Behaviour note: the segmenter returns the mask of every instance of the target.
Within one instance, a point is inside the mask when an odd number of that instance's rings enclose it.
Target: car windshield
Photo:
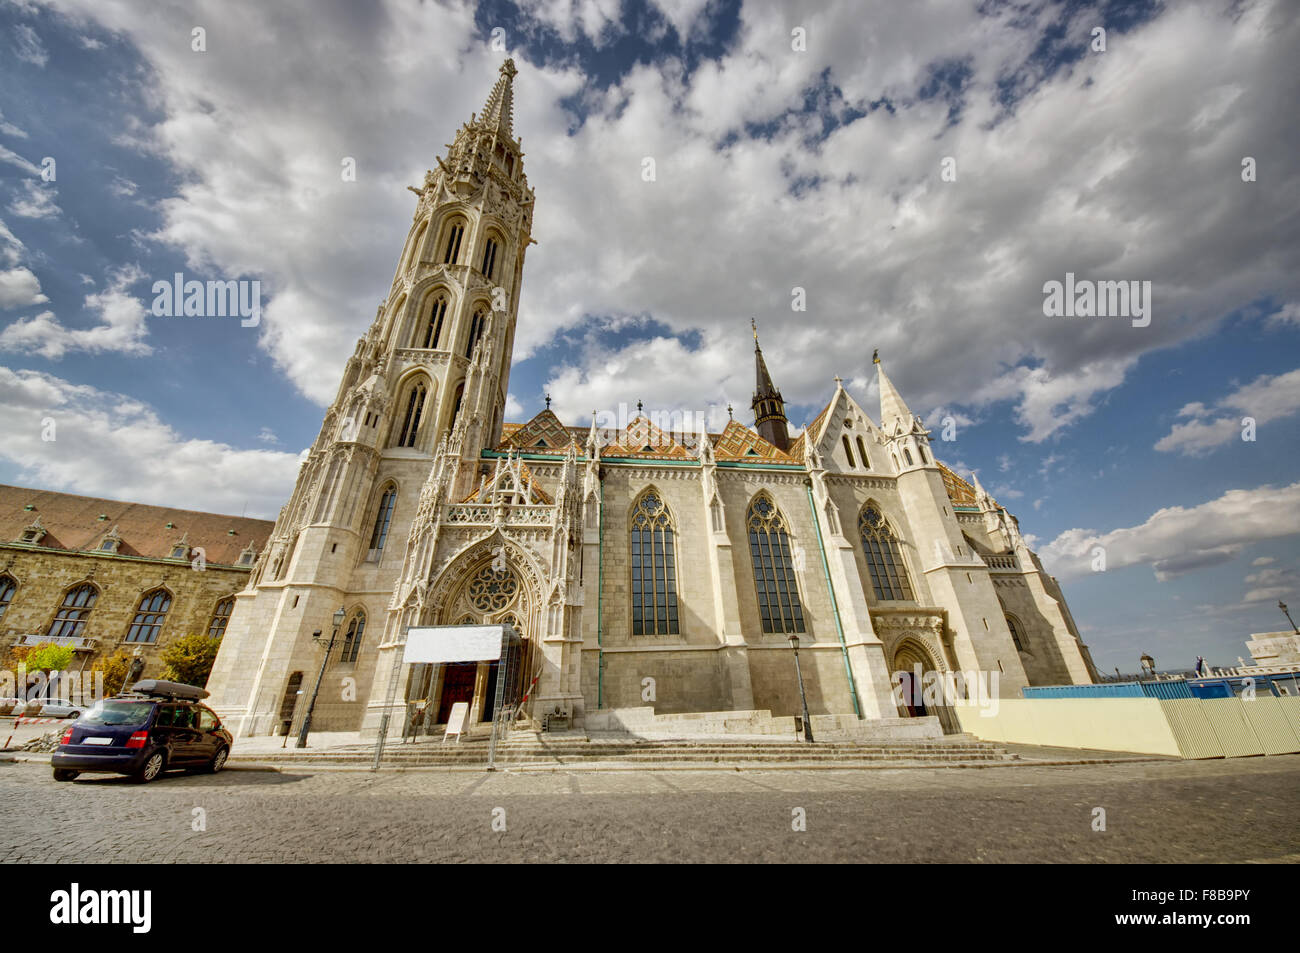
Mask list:
[[[111,725],[140,725],[146,723],[155,703],[139,701],[122,701],[106,700],[97,704],[93,708],[82,715],[80,722],[86,724]]]

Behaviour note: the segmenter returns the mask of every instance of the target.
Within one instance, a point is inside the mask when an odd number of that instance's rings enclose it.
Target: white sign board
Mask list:
[[[467,702],[455,702],[449,714],[447,727],[445,732],[444,739],[456,735],[458,742],[463,730],[468,716],[469,706]]]
[[[500,656],[504,625],[410,627],[408,631],[403,660],[407,663],[443,663],[499,660]]]

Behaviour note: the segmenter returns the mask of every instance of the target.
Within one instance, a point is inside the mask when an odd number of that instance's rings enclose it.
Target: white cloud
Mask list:
[[[40,168],[23,157],[4,146],[0,144],[0,162],[4,162],[15,166],[31,175],[39,175],[41,171]]]
[[[24,139],[28,138],[28,133],[22,129],[4,120],[2,111],[0,114],[0,134],[11,136]]]
[[[1274,600],[1290,594],[1295,590],[1297,575],[1294,569],[1281,567],[1260,570],[1244,577],[1244,582],[1252,587],[1243,598],[1243,602],[1247,603]]]
[[[1251,566],[1262,566],[1269,565],[1276,561],[1273,557],[1258,557],[1252,561]]]
[[[1177,451],[1185,455],[1202,455],[1232,441],[1242,439],[1244,417],[1252,417],[1257,427],[1300,411],[1300,369],[1279,375],[1263,375],[1218,401],[1215,406],[1218,412],[1233,411],[1232,416],[1209,419],[1211,411],[1199,402],[1187,405],[1180,410],[1179,416],[1193,418],[1186,423],[1177,424],[1153,446],[1163,452]]]
[[[241,512],[246,503],[248,515],[273,519],[291,490],[299,467],[299,454],[265,450],[242,450],[208,440],[186,439],[161,420],[152,408],[131,398],[33,371],[0,367],[0,415],[7,423],[5,440],[0,442],[0,457],[17,466],[22,483],[72,492],[218,512]],[[47,418],[55,422],[55,441],[42,440]]]
[[[48,302],[48,297],[41,293],[40,283],[36,276],[25,266],[0,271],[0,309],[15,309]]]
[[[14,29],[13,36],[16,56],[21,60],[43,68],[48,60],[48,54],[35,30],[25,24],[19,24]]]
[[[779,385],[789,403],[820,406],[829,396],[831,375],[862,379],[877,345],[913,409],[1012,401],[1027,441],[1042,442],[1077,424],[1133,370],[1141,354],[1196,337],[1247,301],[1300,299],[1300,173],[1290,157],[1290,104],[1300,97],[1300,79],[1289,65],[1300,25],[1279,2],[1262,2],[1227,14],[1211,0],[1170,5],[1105,56],[1090,56],[1048,80],[1025,59],[1060,8],[933,5],[835,1],[798,14],[810,37],[806,54],[790,51],[791,13],[775,0],[755,0],[742,7],[739,34],[719,61],[705,61],[689,77],[675,60],[636,65],[607,91],[588,86],[574,67],[520,64],[514,124],[526,140],[528,176],[537,190],[536,247],[528,252],[515,354],[517,360],[595,315],[622,319],[650,314],[675,334],[697,329],[714,354],[640,344],[625,355],[632,377],[621,384],[604,371],[607,347],[596,337],[551,377],[566,384],[562,405],[582,415],[617,398],[747,406],[751,383],[732,374],[748,363],[747,317],[780,318],[764,336],[765,352],[780,356]],[[55,0],[58,7],[128,38],[149,65],[163,121],[127,133],[173,163],[185,183],[165,206],[160,238],[183,249],[192,269],[264,278],[263,344],[300,390],[322,403],[332,398],[339,367],[386,292],[411,214],[409,192],[452,133],[485,98],[498,62],[468,8],[437,5],[277,10],[246,3],[221,20],[240,24],[237,44],[213,31],[202,71],[183,42],[193,13],[114,0]],[[1069,271],[1084,276],[1153,280],[1156,313],[1148,329],[1109,319],[1047,319],[1041,314],[1042,284]],[[525,10],[566,36],[606,43],[623,29],[615,0],[534,0]],[[1264,210],[1224,192],[1222,169],[1236,167],[1244,141],[1274,170]],[[970,66],[961,123],[949,125],[949,101],[918,97],[932,63],[959,58]],[[698,2],[663,3],[676,30],[699,28]],[[824,120],[883,99],[894,105],[824,133]],[[1009,112],[998,99],[999,80],[1009,77],[1031,91]],[[339,184],[338,161],[358,157],[359,182]],[[790,288],[806,288],[810,307],[790,321]],[[958,156],[958,181],[939,180],[939,159]],[[1088,13],[1067,23],[1067,35],[1086,44]],[[558,103],[576,94],[588,112],[581,124]],[[800,113],[809,87],[820,89],[821,115]],[[640,160],[657,157],[658,182],[641,181]],[[745,123],[767,124],[763,137],[748,137]],[[820,88],[825,70],[842,99]]]
[[[23,184],[21,193],[15,196],[9,207],[10,214],[26,218],[52,218],[61,213],[54,201],[57,191],[55,187],[48,185],[37,179],[25,179]]]
[[[504,410],[504,420],[512,422],[521,421],[524,413],[523,407],[513,393],[508,393]]]
[[[1077,528],[1064,531],[1040,551],[1040,556],[1050,572],[1063,578],[1082,577],[1091,571],[1096,546],[1105,550],[1106,572],[1150,563],[1160,581],[1197,569],[1224,563],[1236,557],[1245,546],[1264,540],[1290,536],[1300,532],[1300,481],[1287,486],[1229,490],[1219,497],[1193,507],[1169,507],[1158,510],[1141,525],[1103,532]]]
[[[145,342],[147,313],[141,301],[127,292],[127,288],[143,276],[134,266],[120,270],[111,276],[108,286],[102,291],[87,295],[84,302],[87,309],[98,312],[101,323],[88,328],[66,328],[51,311],[44,311],[32,317],[21,318],[0,331],[0,350],[27,353],[35,353],[55,361],[70,351],[85,351],[93,353],[114,352],[135,356],[148,355],[153,349]]]

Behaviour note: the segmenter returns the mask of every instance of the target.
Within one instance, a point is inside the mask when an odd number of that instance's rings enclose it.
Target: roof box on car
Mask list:
[[[198,700],[209,697],[209,691],[192,685],[170,681],[155,679],[147,679],[136,682],[132,687],[132,692],[148,695],[167,696],[190,700]]]

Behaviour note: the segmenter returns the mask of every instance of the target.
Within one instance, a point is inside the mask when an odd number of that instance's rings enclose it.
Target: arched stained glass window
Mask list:
[[[464,356],[468,359],[472,358],[475,346],[482,335],[486,321],[486,312],[480,308],[473,313]]]
[[[759,496],[752,502],[747,515],[748,534],[758,602],[764,633],[801,633],[805,631],[803,612],[793,565],[790,542],[783,516],[767,496]]]
[[[417,328],[416,337],[411,346],[424,349],[437,349],[448,306],[446,295],[438,295],[431,303],[426,322],[422,326]]]
[[[11,577],[7,575],[0,575],[0,618],[2,618],[14,596],[17,585],[16,581]]]
[[[1007,624],[1015,646],[1018,651],[1027,651],[1027,641],[1024,635],[1022,627],[1016,618],[1008,612],[1005,616]]]
[[[395,487],[389,485],[381,498],[379,507],[377,511],[369,546],[369,558],[373,559],[378,558],[384,547],[390,526],[397,495]]]
[[[418,433],[427,391],[424,381],[418,381],[410,390],[404,414],[402,426],[396,446],[401,447],[414,447]]]
[[[443,259],[443,264],[456,264],[459,258],[460,250],[465,228],[463,221],[458,221],[452,224],[448,232]]]
[[[358,611],[351,619],[345,633],[342,651],[340,657],[340,662],[356,662],[359,653],[366,623],[366,617],[364,611]]]
[[[230,597],[219,601],[210,620],[208,635],[212,638],[219,638],[223,637],[231,615],[233,611],[234,599]]]
[[[632,513],[630,539],[632,596],[632,631],[634,635],[679,634],[677,595],[675,579],[675,545],[672,521],[665,505],[657,493],[649,491],[636,502]]]
[[[46,635],[50,637],[80,637],[83,633],[85,625],[98,597],[98,590],[92,585],[88,583],[75,587],[67,592]]]
[[[869,503],[860,513],[859,526],[866,563],[876,598],[883,600],[899,600],[910,601],[914,599],[913,591],[898,540],[877,508]]]
[[[133,621],[130,627],[125,641],[131,642],[156,643],[172,599],[171,594],[164,589],[156,589],[143,595]]]

